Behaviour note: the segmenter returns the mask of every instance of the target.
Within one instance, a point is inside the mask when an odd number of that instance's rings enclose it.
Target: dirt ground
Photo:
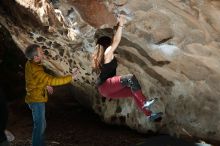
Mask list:
[[[150,145],[146,143],[149,138],[153,138],[155,136],[161,136],[152,133],[150,134],[141,134],[124,126],[110,125],[106,124],[101,120],[99,116],[92,111],[82,107],[79,103],[74,100],[65,99],[59,100],[53,100],[47,103],[46,108],[47,125],[46,134],[46,142],[47,146],[132,146],[139,145],[141,146]],[[9,105],[9,120],[7,129],[13,133],[16,139],[11,143],[11,146],[31,146],[32,124],[32,118],[31,113],[24,101],[19,101],[13,103]],[[159,141],[163,141],[159,137]],[[176,138],[178,146],[178,140]],[[168,135],[168,140],[170,138]]]
[[[131,146],[140,142],[143,142],[148,136],[144,134],[140,134],[135,131],[128,128],[114,125],[108,125],[103,122],[96,114],[89,110],[84,108],[75,101],[67,101],[63,102],[49,102],[46,106],[47,127],[46,132],[46,140],[47,146]],[[32,122],[31,112],[30,111],[25,104],[21,102],[14,103],[9,106],[10,110],[10,115],[8,124],[8,128],[14,135],[16,139],[12,142],[12,146],[30,146],[31,142]]]

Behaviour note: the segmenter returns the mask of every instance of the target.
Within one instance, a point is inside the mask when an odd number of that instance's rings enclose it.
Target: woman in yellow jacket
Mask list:
[[[34,44],[28,46],[25,51],[25,54],[28,60],[26,63],[25,70],[26,89],[27,95],[26,93],[25,101],[28,105],[32,112],[32,114],[34,125],[32,136],[32,146],[45,146],[44,139],[44,132],[46,127],[45,108],[45,104],[48,100],[47,91],[48,89],[48,92],[53,92],[53,89],[49,86],[56,86],[65,84],[69,83],[76,77],[78,73],[78,69],[75,68],[72,75],[69,75],[61,77],[55,77],[45,73],[42,64],[42,60],[45,58],[43,50],[38,45]]]

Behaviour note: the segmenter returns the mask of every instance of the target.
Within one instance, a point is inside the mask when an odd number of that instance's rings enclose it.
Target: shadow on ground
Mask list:
[[[211,146],[211,145],[203,143],[197,143],[193,141],[188,141],[183,139],[172,137],[168,135],[159,135],[151,137],[148,138],[143,142],[138,143],[138,144],[132,146]]]
[[[46,132],[46,140],[47,146],[129,146],[135,143],[137,143],[146,139],[147,135],[137,133],[137,132],[129,129],[125,127],[121,127],[113,125],[108,125],[103,122],[96,114],[89,110],[84,108],[75,101],[73,100],[62,100],[66,102],[56,102],[50,101],[46,106],[47,127]],[[14,134],[15,139],[10,146],[30,146],[31,142],[32,122],[31,113],[25,104],[21,102],[17,102],[10,105],[10,116],[8,125],[8,129]]]

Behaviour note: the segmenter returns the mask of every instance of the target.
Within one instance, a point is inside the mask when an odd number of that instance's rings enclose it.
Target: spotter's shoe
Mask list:
[[[5,130],[5,134],[7,138],[8,141],[11,142],[15,140],[15,136],[8,130]]]

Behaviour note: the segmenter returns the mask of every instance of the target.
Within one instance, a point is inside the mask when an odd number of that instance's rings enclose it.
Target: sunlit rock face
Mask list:
[[[23,52],[26,46],[31,43],[37,43],[46,51],[49,61],[45,62],[46,66],[51,69],[58,75],[64,75],[70,73],[71,69],[75,67],[80,67],[80,72],[79,79],[72,85],[76,87],[77,98],[81,103],[91,108],[102,117],[106,122],[111,123],[123,124],[139,131],[146,132],[150,130],[163,132],[172,134],[189,135],[211,140],[220,140],[220,88],[220,50],[220,2],[217,0],[187,0],[183,1],[175,0],[87,0],[17,0],[15,2],[11,0],[3,0],[0,21],[10,32],[14,40]],[[117,52],[117,57],[119,61],[119,67],[116,73],[121,74],[134,73],[139,80],[145,95],[151,97],[157,97],[161,100],[153,107],[153,111],[164,111],[164,116],[161,125],[150,123],[144,115],[137,107],[132,98],[113,100],[107,100],[98,94],[95,85],[96,74],[92,73],[91,68],[91,54],[94,48],[96,36],[104,35],[112,35],[113,29],[117,22],[115,16],[120,13],[126,14],[128,21],[123,30],[123,37]]]

